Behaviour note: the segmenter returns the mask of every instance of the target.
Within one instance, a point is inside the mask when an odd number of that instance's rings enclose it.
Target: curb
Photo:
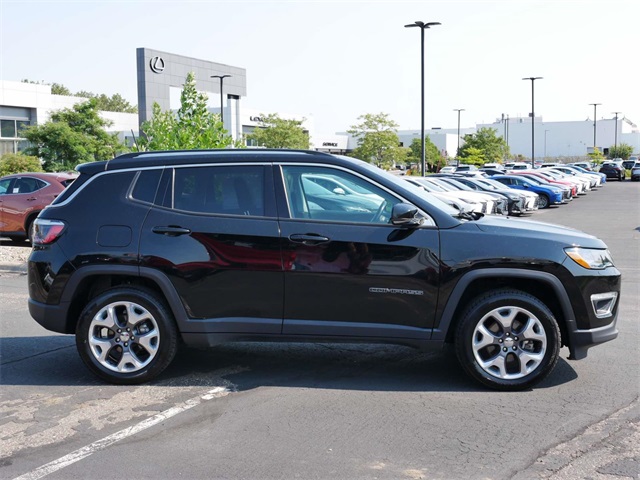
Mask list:
[[[27,275],[27,263],[0,263],[0,273],[17,273]]]

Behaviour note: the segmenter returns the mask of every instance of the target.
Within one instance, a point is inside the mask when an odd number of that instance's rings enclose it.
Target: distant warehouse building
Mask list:
[[[594,122],[592,118],[581,121],[546,122],[540,117],[535,117],[534,122],[534,133],[535,137],[534,152],[537,158],[583,157],[592,152],[594,145]],[[595,127],[596,145],[600,152],[607,156],[610,147],[624,143],[631,146],[636,153],[640,152],[640,130],[635,123],[623,116],[597,120]],[[498,135],[506,140],[512,154],[531,158],[531,133],[532,129],[530,117],[517,117],[513,118],[497,119],[493,124],[476,124],[476,129],[485,128],[492,128],[496,130]]]

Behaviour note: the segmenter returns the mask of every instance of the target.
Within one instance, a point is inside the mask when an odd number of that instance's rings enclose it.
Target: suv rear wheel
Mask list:
[[[82,311],[76,331],[76,345],[82,359],[89,369],[104,380],[117,384],[134,384],[146,382],[158,375],[169,365],[175,355],[177,347],[177,331],[173,317],[166,305],[152,292],[136,288],[126,287],[119,287],[104,292],[91,301]]]
[[[465,311],[456,331],[456,353],[463,368],[474,378],[486,386],[500,390],[521,390],[529,388],[541,381],[551,372],[558,360],[560,344],[560,333],[558,325],[551,311],[538,299],[522,291],[506,289],[500,289],[485,294],[476,298]]]

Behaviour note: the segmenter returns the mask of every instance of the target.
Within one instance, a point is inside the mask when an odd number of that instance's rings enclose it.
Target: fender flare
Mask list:
[[[60,304],[70,305],[73,299],[73,296],[82,282],[89,277],[107,275],[128,276],[138,278],[142,278],[153,281],[158,287],[162,293],[178,324],[179,325],[188,319],[186,311],[175,288],[167,276],[163,273],[155,269],[130,265],[92,265],[77,269],[71,276],[64,289]]]
[[[567,330],[570,338],[572,333],[577,330],[577,326],[574,312],[568,295],[561,281],[555,276],[549,273],[515,268],[495,268],[493,269],[481,269],[471,271],[463,275],[454,288],[448,299],[439,323],[438,328],[433,329],[432,340],[439,340],[444,342],[453,321],[455,312],[463,295],[471,283],[479,279],[500,277],[498,278],[515,278],[540,281],[550,286],[558,298],[566,323]]]

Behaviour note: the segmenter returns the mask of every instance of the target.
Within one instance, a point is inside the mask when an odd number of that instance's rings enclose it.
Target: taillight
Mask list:
[[[64,222],[57,220],[35,219],[33,226],[33,230],[32,243],[35,244],[45,244],[44,245],[52,243],[60,237],[66,226]]]

